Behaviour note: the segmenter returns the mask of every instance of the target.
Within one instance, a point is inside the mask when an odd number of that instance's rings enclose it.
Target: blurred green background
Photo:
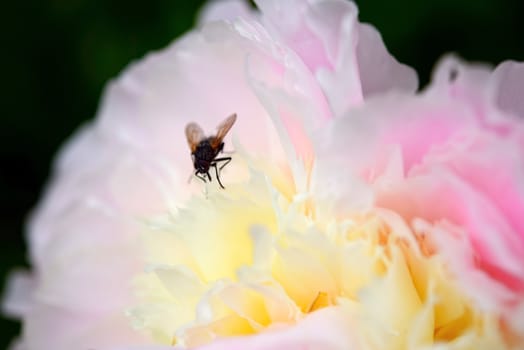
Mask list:
[[[78,125],[94,116],[104,84],[119,73],[130,61],[140,58],[149,51],[162,48],[193,25],[195,16],[204,1],[156,0],[141,2],[117,0],[32,0],[16,2],[3,2],[0,16],[2,52],[2,101],[0,147],[0,182],[1,190],[0,225],[2,232],[0,259],[1,281],[13,266],[25,265],[24,221],[29,211],[37,202],[49,173],[50,161],[60,145]],[[361,21],[372,23],[379,29],[390,52],[399,60],[416,68],[423,84],[427,83],[430,72],[435,62],[443,53],[453,51],[469,60],[496,63],[508,58],[524,60],[524,0],[470,0],[456,1],[358,0]],[[19,332],[20,326],[15,322],[0,318],[0,349],[4,349],[12,337]]]

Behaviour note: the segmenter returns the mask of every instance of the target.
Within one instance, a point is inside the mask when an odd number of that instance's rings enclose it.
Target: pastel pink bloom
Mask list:
[[[409,223],[427,254],[438,254],[443,257],[464,291],[480,305],[481,309],[501,314],[500,322],[506,333],[508,348],[520,348],[524,338],[524,206],[524,106],[516,91],[524,84],[524,64],[508,61],[493,69],[482,66],[468,66],[452,56],[439,62],[431,86],[417,96],[391,93],[372,100],[329,123],[315,138],[320,181],[316,184],[324,189],[324,196],[341,203],[349,198],[362,197],[362,188],[344,191],[338,186],[330,194],[325,193],[326,182],[339,180],[337,173],[356,174],[370,186],[368,205],[393,210]],[[240,349],[365,349],[355,339],[338,337],[349,336],[347,325],[340,321],[341,328],[323,319],[316,324],[317,330],[305,331],[295,338],[300,325],[284,332],[223,341],[203,347],[202,350]],[[331,332],[326,338],[319,338],[327,329]],[[493,348],[484,342],[476,345]]]
[[[23,320],[23,331],[17,349],[169,349],[132,328],[124,311],[137,305],[136,317],[165,338],[163,325],[135,294],[131,282],[149,266],[162,278],[163,269],[189,286],[197,273],[165,268],[170,259],[183,259],[171,250],[152,262],[138,238],[144,231],[144,222],[168,212],[183,213],[193,200],[201,194],[202,183],[186,183],[193,168],[183,130],[193,120],[210,131],[232,112],[239,116],[227,145],[241,145],[250,167],[232,163],[225,179],[226,193],[232,193],[253,167],[281,186],[290,184],[291,202],[303,200],[315,207],[317,217],[327,216],[335,221],[350,217],[377,217],[408,242],[417,242],[420,253],[405,259],[422,259],[432,273],[435,260],[449,271],[457,285],[458,299],[496,323],[509,344],[524,338],[524,111],[524,104],[519,94],[524,84],[524,63],[504,62],[495,69],[465,64],[453,57],[444,58],[437,66],[430,87],[416,94],[417,74],[391,57],[374,27],[358,22],[355,4],[341,0],[259,0],[257,13],[236,0],[210,4],[202,14],[202,25],[164,49],[130,66],[119,78],[109,84],[96,120],[80,129],[57,156],[53,178],[44,197],[29,222],[28,235],[32,272],[18,272],[11,278],[4,309]],[[389,301],[374,294],[382,289],[371,282],[363,295],[336,279],[331,287],[316,294],[306,313],[300,303],[312,297],[295,290],[273,296],[279,303],[294,302],[289,311],[294,324],[276,311],[268,317],[283,317],[268,328],[252,314],[242,316],[261,334],[219,339],[201,347],[206,350],[235,349],[364,349],[370,344],[360,331],[365,328],[355,315],[366,311],[375,324],[385,324],[398,316],[385,319],[372,307]],[[403,320],[410,327],[397,346],[423,344],[415,320],[438,321],[440,315],[424,317],[436,302],[429,291]],[[209,304],[220,288],[243,295],[249,283],[242,281],[210,289],[201,296]],[[399,270],[392,269],[383,276],[398,276],[405,258],[395,258],[402,251],[393,240],[385,244]],[[259,252],[271,251],[268,232],[252,230]],[[325,255],[310,264],[331,276],[336,266]],[[214,260],[217,271],[201,264],[199,273],[214,276],[228,256]],[[179,339],[192,339],[192,329],[182,322]],[[199,325],[193,328],[199,341],[210,334]],[[318,245],[318,252],[335,252],[338,246]],[[338,300],[356,296],[361,307]],[[270,170],[257,163],[255,157],[264,158]],[[199,257],[197,245],[196,261],[212,255],[207,250]],[[307,282],[332,281],[319,273],[319,280]],[[500,341],[497,327],[492,343]],[[176,285],[170,292],[179,297]],[[200,284],[190,285],[200,292]]]
[[[371,27],[357,22],[355,5],[344,1],[329,2],[312,5],[299,1],[289,2],[288,23],[280,23],[282,9],[276,1],[263,1],[258,5],[264,14],[259,19],[213,22],[181,38],[163,51],[155,53],[132,65],[116,80],[108,84],[97,119],[80,129],[62,149],[54,165],[54,176],[42,201],[33,214],[28,227],[30,255],[33,272],[13,276],[6,309],[23,320],[22,349],[68,349],[148,342],[129,327],[129,323],[122,311],[132,300],[128,282],[141,268],[139,248],[133,244],[138,230],[134,219],[147,216],[184,202],[191,192],[187,179],[192,167],[183,131],[188,122],[195,120],[211,129],[233,111],[241,116],[235,126],[236,135],[252,151],[267,151],[279,157],[280,147],[273,142],[278,139],[268,113],[279,106],[301,107],[301,111],[290,111],[291,117],[317,124],[330,118],[351,103],[361,102],[363,97],[396,87],[413,91],[416,87],[416,76],[412,70],[394,61],[385,49],[377,32]],[[381,61],[380,72],[357,59],[370,55]],[[352,86],[341,97],[332,92],[345,84]],[[229,8],[218,5],[210,13],[220,8],[222,13],[231,13]],[[337,110],[329,104],[329,99],[336,100]],[[238,7],[238,2],[226,2],[226,6]],[[355,40],[360,34],[362,38],[358,46]]]

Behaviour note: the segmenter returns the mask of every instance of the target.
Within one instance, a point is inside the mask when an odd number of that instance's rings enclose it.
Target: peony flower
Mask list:
[[[144,349],[199,348],[203,350],[242,349],[509,349],[524,345],[524,106],[518,92],[524,81],[524,64],[507,61],[495,68],[468,64],[448,55],[437,66],[430,85],[418,94],[416,73],[390,56],[375,28],[358,22],[355,4],[341,0],[285,1],[259,0],[257,13],[238,1],[212,3],[203,11],[201,25],[168,47],[131,66],[108,87],[98,117],[75,134],[56,159],[54,178],[28,226],[32,271],[13,273],[3,308],[23,321],[23,331],[16,349]],[[232,160],[219,174],[225,189],[221,189],[214,175],[211,181],[186,180],[194,170],[184,133],[185,125],[195,121],[211,136],[222,120],[236,112],[237,119],[224,141]]]

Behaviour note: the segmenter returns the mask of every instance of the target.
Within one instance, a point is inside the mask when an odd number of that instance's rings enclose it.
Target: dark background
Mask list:
[[[125,0],[32,0],[26,1],[7,1],[2,4],[0,18],[1,65],[0,164],[0,289],[5,275],[14,266],[25,265],[24,221],[28,212],[37,202],[49,173],[50,161],[60,145],[80,123],[93,117],[105,82],[116,75],[132,60],[140,58],[149,51],[162,48],[193,25],[195,14],[204,1],[186,0],[155,0],[136,2]],[[444,53],[454,51],[469,60],[496,63],[508,58],[524,61],[524,0],[441,0],[437,1],[379,0],[359,0],[360,19],[375,25],[382,34],[387,47],[398,60],[417,69],[422,84],[426,84],[435,61]],[[0,349],[4,349],[20,327],[16,322],[0,319]]]

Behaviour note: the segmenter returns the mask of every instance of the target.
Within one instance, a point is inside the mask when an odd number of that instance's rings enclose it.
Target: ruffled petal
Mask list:
[[[406,65],[400,63],[387,51],[380,34],[374,27],[368,24],[360,24],[359,29],[357,51],[357,57],[358,61],[363,94],[364,98],[394,90],[404,91],[414,93],[418,87],[418,79],[416,71],[412,68]]]
[[[417,77],[414,70],[397,62],[387,51],[378,33],[372,26],[359,24],[357,19],[358,11],[354,3],[340,0],[318,1],[296,0],[292,1],[260,0],[256,2],[263,15],[263,23],[287,46],[294,50],[303,61],[310,71],[314,73],[328,100],[333,114],[339,116],[349,108],[362,102],[365,97],[397,89],[413,92],[417,87]]]
[[[357,344],[357,337],[349,332],[351,321],[348,316],[341,307],[332,307],[323,309],[313,313],[300,322],[296,326],[277,330],[270,330],[266,332],[255,336],[234,338],[221,340],[197,349],[202,350],[242,350],[246,349],[255,350],[301,350],[305,348],[315,350],[345,350],[358,349]]]
[[[4,292],[2,303],[2,312],[8,316],[20,318],[27,314],[31,307],[32,299],[31,291],[34,289],[35,283],[33,276],[27,271],[19,270],[21,271],[12,271],[8,277],[6,284],[6,288]]]
[[[225,21],[231,21],[240,18],[248,18],[255,17],[255,12],[250,7],[247,1],[239,0],[210,0],[201,10],[198,17],[198,23],[201,25],[208,22],[224,20]]]
[[[524,100],[521,93],[524,88],[524,62],[506,61],[496,67],[493,73],[494,79],[497,84],[497,90],[496,101],[498,106],[504,111],[508,113],[513,114],[521,118],[524,118]]]

